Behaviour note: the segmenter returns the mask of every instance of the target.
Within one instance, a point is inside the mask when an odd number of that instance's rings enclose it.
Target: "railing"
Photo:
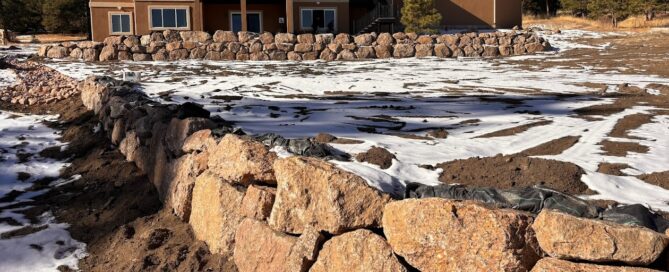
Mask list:
[[[397,18],[392,5],[384,5],[377,3],[375,7],[367,14],[358,19],[353,21],[353,27],[354,33],[358,33],[362,31],[367,27],[371,25],[380,18]]]

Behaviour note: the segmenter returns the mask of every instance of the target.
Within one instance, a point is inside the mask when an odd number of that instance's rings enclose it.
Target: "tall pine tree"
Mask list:
[[[401,22],[405,27],[405,32],[413,32],[423,34],[431,34],[438,33],[441,23],[442,17],[438,10],[435,7],[434,0],[405,0],[401,12],[402,15]]]

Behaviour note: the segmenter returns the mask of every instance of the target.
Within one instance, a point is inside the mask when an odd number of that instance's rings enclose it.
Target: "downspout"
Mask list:
[[[497,28],[497,0],[493,0],[493,28]]]
[[[93,13],[93,8],[91,6],[89,1],[89,15],[90,25],[90,29],[89,34],[90,32],[90,37],[89,37],[92,42],[94,38],[93,37],[94,32],[93,31],[93,16],[92,11]]]

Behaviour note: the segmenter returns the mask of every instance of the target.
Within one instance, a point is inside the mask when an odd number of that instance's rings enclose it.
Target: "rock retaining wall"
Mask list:
[[[669,236],[644,228],[627,226],[577,217],[547,210],[535,215],[508,209],[498,209],[470,201],[457,201],[435,198],[397,200],[369,186],[363,179],[320,159],[296,156],[280,158],[266,146],[248,137],[234,134],[223,120],[210,117],[208,112],[194,104],[162,105],[151,101],[143,94],[122,83],[106,78],[91,77],[79,85],[84,105],[96,113],[106,134],[125,156],[145,172],[158,191],[165,206],[191,225],[196,238],[205,241],[212,252],[231,256],[240,271],[414,271],[555,271],[652,271],[649,266],[664,270],[660,265],[669,258],[666,252]]]
[[[168,30],[142,36],[120,36],[108,37],[102,43],[89,41],[76,43],[71,42],[42,46],[39,51],[39,56],[58,59],[69,58],[90,61],[132,60],[137,61],[170,61],[190,59],[253,61],[268,60],[315,60],[319,59],[327,61],[342,60],[423,57],[492,57],[531,54],[551,49],[549,42],[532,31],[519,31],[484,33],[464,33],[444,35],[417,35],[413,33],[373,33],[354,36],[347,34],[303,34],[297,35],[286,33],[273,34],[268,32],[262,34],[247,32],[216,31],[213,36],[206,32],[196,31],[184,31],[180,32]]]

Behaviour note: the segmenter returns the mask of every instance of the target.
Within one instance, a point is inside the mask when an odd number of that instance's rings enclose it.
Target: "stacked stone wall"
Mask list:
[[[224,120],[210,117],[208,112],[194,104],[164,105],[151,101],[142,93],[113,79],[91,77],[79,85],[83,104],[96,113],[106,134],[125,156],[142,170],[156,187],[165,206],[181,219],[190,223],[196,238],[204,241],[212,252],[231,256],[239,271],[411,271],[590,271],[654,271],[667,269],[669,236],[649,229],[578,217],[548,210],[536,215],[509,209],[497,209],[480,203],[433,198],[399,200],[368,186],[365,180],[322,159],[296,156],[281,158],[263,144],[248,137],[234,134]]]
[[[171,61],[193,59],[238,61],[289,60],[293,61],[318,59],[327,61],[344,60],[426,57],[434,56],[443,58],[460,57],[494,57],[531,54],[552,49],[549,42],[533,31],[519,31],[480,33],[475,32],[439,35],[417,35],[413,33],[372,33],[353,36],[346,34],[300,34],[280,33],[275,35],[268,32],[263,33],[216,31],[214,35],[200,31],[184,31],[180,32],[168,30],[141,36],[115,36],[106,38],[103,42],[68,42],[55,45],[46,45],[41,47],[38,54],[43,57],[60,59],[67,58],[88,61]]]

